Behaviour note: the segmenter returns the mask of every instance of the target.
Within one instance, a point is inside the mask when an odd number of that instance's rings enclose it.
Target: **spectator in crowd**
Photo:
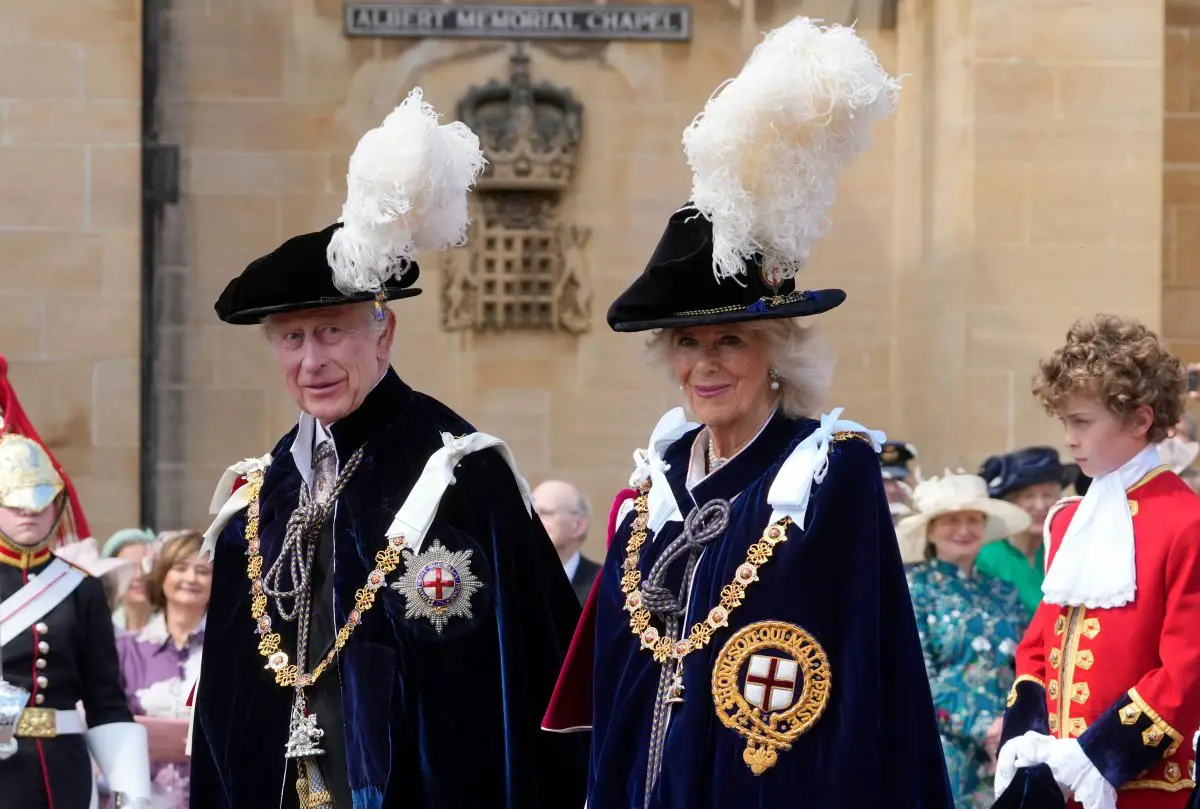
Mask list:
[[[1190,415],[1185,413],[1176,426],[1174,432],[1157,446],[1162,462],[1178,475],[1193,491],[1200,490],[1200,471],[1196,466],[1197,457],[1200,457],[1200,444],[1196,439],[1196,422]]]
[[[189,771],[185,751],[189,714],[184,702],[200,668],[205,620],[210,595],[212,571],[210,564],[197,558],[204,538],[196,531],[164,532],[151,559],[151,571],[146,582],[149,599],[156,612],[144,628],[135,633],[125,633],[116,639],[126,696],[137,721],[147,727],[149,738],[154,809],[185,809],[188,805]]]
[[[1034,446],[987,458],[978,474],[987,482],[989,496],[1014,503],[1030,516],[1030,525],[1025,531],[990,543],[981,550],[976,565],[981,573],[1009,582],[1015,586],[1027,613],[1031,617],[1042,597],[1041,586],[1045,571],[1043,528],[1051,507],[1062,498],[1064,488],[1072,482],[1071,472],[1061,462],[1057,451],[1048,446]]]
[[[885,492],[893,518],[896,522],[912,513],[912,488],[919,480],[920,474],[911,467],[918,456],[916,448],[911,444],[900,441],[887,441],[881,446],[880,460]]]
[[[582,493],[574,486],[563,481],[551,480],[542,483],[533,492],[534,507],[559,556],[567,576],[581,604],[585,602],[600,568],[599,564],[583,556],[581,550],[587,535],[590,515],[590,507]]]
[[[914,562],[907,574],[956,809],[982,809],[992,804],[992,785],[1006,696],[1014,680],[1013,659],[1028,618],[1013,584],[981,573],[975,563],[985,540],[1021,535],[1031,523],[1027,513],[1009,502],[989,498],[986,484],[978,475],[949,474],[921,482],[913,492],[916,513],[902,520],[897,528],[905,560]]]
[[[155,534],[147,528],[130,528],[117,531],[105,543],[100,555],[105,558],[116,558],[130,562],[132,573],[114,595],[113,622],[117,630],[139,631],[149,622],[152,612],[146,589],[146,559],[150,545],[155,539]]]

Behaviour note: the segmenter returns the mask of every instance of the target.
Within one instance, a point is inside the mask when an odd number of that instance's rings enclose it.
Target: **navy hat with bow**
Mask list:
[[[1001,455],[993,456],[984,461],[978,474],[987,482],[989,495],[996,498],[1002,497],[1030,486],[1054,481],[1065,487],[1073,483],[1075,471],[1061,463],[1057,451],[1046,445],[1025,448]]]

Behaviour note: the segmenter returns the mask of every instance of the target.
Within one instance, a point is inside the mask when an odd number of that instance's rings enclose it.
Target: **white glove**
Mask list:
[[[1056,741],[1053,737],[1032,731],[1028,731],[1021,736],[1011,739],[1002,746],[997,757],[997,767],[994,785],[995,797],[999,798],[1012,781],[1018,769],[1044,763],[1049,745]]]
[[[122,794],[128,805],[138,806],[138,801],[148,801],[151,794],[148,752],[148,740],[146,728],[134,722],[117,722],[91,728],[85,733],[89,751],[99,766],[113,792]]]

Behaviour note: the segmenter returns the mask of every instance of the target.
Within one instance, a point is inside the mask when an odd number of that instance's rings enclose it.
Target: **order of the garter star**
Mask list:
[[[404,596],[406,601],[405,618],[423,618],[429,620],[439,635],[452,617],[472,619],[471,598],[484,585],[470,570],[472,551],[449,551],[436,539],[429,549],[421,554],[406,553],[404,557],[405,569],[399,580],[389,586]]]

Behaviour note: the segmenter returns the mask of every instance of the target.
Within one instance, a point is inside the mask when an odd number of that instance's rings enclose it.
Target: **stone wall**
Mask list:
[[[929,472],[957,463],[972,469],[989,452],[1034,443],[1060,444],[1059,428],[1036,407],[1028,387],[1038,359],[1061,344],[1067,327],[1078,317],[1109,310],[1159,326],[1161,302],[1163,4],[1102,0],[1053,4],[1032,0],[913,0],[900,4],[900,71],[913,73],[898,125],[896,223],[897,349],[900,361],[892,380],[897,409],[892,430],[919,444]]]
[[[1177,354],[1192,362],[1200,361],[1200,3],[1195,0],[1169,0],[1166,5],[1164,93],[1165,115],[1163,190],[1163,329]]]
[[[73,478],[92,530],[102,541],[114,529],[134,524],[138,516],[138,389],[140,60],[140,24],[137,0],[0,2],[0,254],[0,350],[9,360],[11,381],[36,428]]]
[[[874,147],[843,177],[832,230],[815,251],[805,284],[846,288],[849,302],[820,320],[842,357],[832,399],[856,419],[918,444],[926,470],[975,465],[987,453],[1035,441],[1058,442],[1057,430],[1027,395],[1035,360],[1056,346],[1073,318],[1105,309],[1141,317],[1178,340],[1186,337],[1169,294],[1163,318],[1164,256],[1188,252],[1161,242],[1185,207],[1171,208],[1178,184],[1163,184],[1163,53],[1191,35],[1165,35],[1162,4],[1106,0],[902,0],[897,29],[864,29],[889,71],[907,74],[898,117],[876,128]],[[326,225],[339,214],[348,152],[416,83],[448,114],[469,86],[507,76],[508,43],[346,39],[342,0],[208,0],[171,4],[162,21],[169,41],[162,93],[162,139],[183,147],[183,200],[167,212],[159,261],[158,487],[160,523],[203,525],[213,485],[227,463],[266,451],[297,418],[256,329],[222,326],[211,311],[218,292],[245,264],[289,236]],[[594,287],[592,329],[584,335],[447,333],[439,326],[442,273],[437,260],[422,266],[423,297],[395,304],[400,326],[394,360],[403,377],[510,441],[528,478],[560,476],[581,484],[601,514],[630,469],[630,455],[678,392],[642,361],[643,338],[610,334],[602,319],[608,303],[639,272],[667,217],[689,193],[679,134],[715,86],[736,72],[746,54],[746,32],[765,30],[800,11],[839,21],[852,5],[844,0],[697,0],[693,42],[532,46],[532,75],[569,88],[585,106],[581,157],[565,215],[593,231],[586,249]],[[63,3],[13,4],[0,53],[0,343],[32,416],[80,481],[87,511],[104,531],[136,515],[137,155],[137,23],[132,3]],[[1179,154],[1181,109],[1168,84],[1168,156]],[[1171,263],[1166,283],[1179,288],[1187,273]],[[71,316],[81,328],[49,328]]]

